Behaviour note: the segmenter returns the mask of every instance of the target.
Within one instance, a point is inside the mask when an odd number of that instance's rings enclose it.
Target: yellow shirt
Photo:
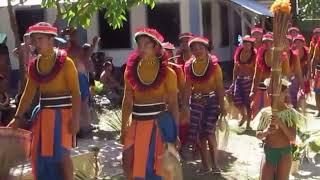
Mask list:
[[[75,66],[73,61],[69,58],[67,58],[64,63],[62,68],[55,78],[48,82],[39,84],[34,80],[28,76],[27,83],[18,108],[16,114],[19,115],[27,109],[26,105],[30,104],[32,101],[37,89],[39,88],[41,95],[45,96],[66,95],[72,95],[73,103],[75,98],[80,96],[79,82],[78,78],[78,74]],[[39,64],[39,68],[41,73],[48,73],[54,65],[54,61],[50,59],[46,59],[40,58]]]
[[[176,93],[178,92],[177,83],[177,77],[175,73],[171,68],[167,67],[166,70],[166,74],[165,78],[157,88],[153,88],[141,91],[135,90],[134,90],[131,85],[128,81],[128,74],[127,69],[124,77],[126,89],[127,88],[129,88],[133,90],[133,93],[134,103],[140,104],[144,104],[162,102],[166,102],[166,100],[167,94],[172,93]],[[146,74],[141,74],[141,76],[148,76],[147,72]]]
[[[209,78],[207,82],[203,83],[204,82],[191,82],[192,90],[193,93],[205,93],[203,94],[209,93],[213,91],[217,91],[219,88],[223,88],[223,79],[221,67],[218,63],[214,68],[215,68],[214,71]],[[202,67],[198,66],[194,66],[194,70],[199,72],[201,70],[197,70]]]

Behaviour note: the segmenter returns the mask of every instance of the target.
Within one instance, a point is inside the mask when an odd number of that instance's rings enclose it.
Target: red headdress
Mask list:
[[[195,36],[189,40],[188,44],[189,48],[192,44],[193,43],[201,43],[205,45],[207,47],[209,47],[209,40],[207,38],[199,36]]]
[[[49,23],[45,22],[40,22],[34,25],[29,27],[27,33],[30,35],[37,33],[42,34],[48,34],[52,35],[57,36],[58,32],[57,28],[53,26]]]
[[[262,33],[263,35],[263,29],[261,28],[255,27],[251,29],[251,34],[258,32],[258,33]]]
[[[320,33],[320,28],[316,28],[313,30],[313,34]]]
[[[168,42],[164,42],[166,43],[162,43],[162,47],[166,50],[175,50],[175,47],[172,43]]]
[[[305,42],[306,42],[304,36],[299,34],[298,36],[297,34],[297,36],[293,38],[293,42],[297,41],[298,40]]]
[[[245,42],[249,42],[254,43],[256,39],[252,37],[249,36],[249,35],[245,35],[247,36],[242,37],[242,41]]]
[[[183,38],[192,38],[194,35],[192,33],[188,32],[184,33],[183,33],[179,35],[179,40],[181,40]]]
[[[273,35],[268,33],[264,35],[263,36],[262,40],[263,42],[268,41],[273,41]]]
[[[296,27],[292,27],[288,29],[288,33],[290,33],[292,31],[296,31],[300,33],[300,29]]]
[[[155,29],[149,28],[142,28],[137,30],[134,36],[135,36],[135,38],[136,42],[138,38],[143,35],[147,36],[151,38],[157,42],[158,42],[161,46],[164,40],[163,36]]]

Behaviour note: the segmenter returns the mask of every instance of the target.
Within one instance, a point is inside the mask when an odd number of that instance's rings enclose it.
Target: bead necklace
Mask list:
[[[204,76],[207,71],[207,70],[209,66],[209,58],[211,57],[208,57],[205,68],[203,72],[199,74],[196,73],[194,69],[194,64],[196,60],[195,58],[193,61],[191,67],[192,71],[195,76],[200,77]]]
[[[144,60],[141,60],[138,65],[137,68],[137,74],[139,79],[141,83],[145,85],[149,85],[153,84],[156,80],[158,76],[160,67],[160,63],[157,58],[156,60],[144,62]],[[157,73],[153,80],[150,82],[146,82],[142,79],[140,74],[139,72],[142,65],[142,61],[143,62],[147,65],[150,65],[157,64]]]

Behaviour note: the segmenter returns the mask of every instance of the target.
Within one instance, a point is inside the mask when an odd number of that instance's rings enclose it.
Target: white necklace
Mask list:
[[[194,64],[196,60],[195,58],[192,62],[192,66],[191,64],[192,71],[195,76],[200,77],[204,76],[207,71],[207,70],[209,66],[209,58],[211,57],[208,57],[207,62],[205,68],[203,72],[199,74],[196,73],[194,69]]]
[[[40,54],[37,58],[36,65],[36,66],[38,73],[42,75],[46,75],[50,74],[55,65],[56,61],[56,51],[53,56],[53,61],[54,61],[53,65],[49,71],[47,72],[49,73],[41,73],[39,65],[41,56]]]
[[[145,82],[141,77],[139,72],[141,67],[142,63],[143,60],[141,60],[138,65],[137,68],[137,74],[139,79],[141,83],[145,85],[149,85],[153,84],[156,80],[159,73],[160,65],[161,64],[157,61],[155,61],[155,64],[158,64],[157,65],[157,73],[153,80],[149,82]],[[146,63],[149,64],[154,64],[154,63]]]

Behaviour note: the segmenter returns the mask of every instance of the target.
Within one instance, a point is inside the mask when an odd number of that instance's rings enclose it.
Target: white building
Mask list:
[[[136,29],[140,27],[148,26],[157,28],[168,40],[177,45],[177,35],[183,32],[190,32],[201,35],[205,35],[214,42],[215,51],[222,61],[226,61],[231,60],[234,48],[237,44],[237,36],[248,34],[250,27],[255,23],[255,17],[258,17],[264,23],[271,15],[266,4],[271,1],[264,0],[263,2],[252,0],[158,0],[155,9],[151,10],[143,5],[130,9],[128,16],[128,22],[125,23],[123,29],[113,31],[105,22],[103,18],[103,13],[97,12],[92,19],[92,25],[85,31],[81,32],[81,37],[85,40],[90,41],[95,35],[99,35],[102,39],[100,50],[106,52],[109,56],[113,57],[115,65],[119,66],[123,64],[129,52],[133,49],[135,45],[133,37]],[[47,21],[52,23],[56,16],[56,9],[43,9],[39,6],[40,0],[28,0],[25,5],[15,7],[17,15],[17,19],[21,32],[18,32],[22,35],[28,26],[40,21]],[[8,36],[7,45],[11,51],[14,47],[14,38],[9,23],[9,18],[6,5],[0,3],[0,32],[5,32]],[[18,68],[17,61],[12,57],[12,66],[14,69]]]

